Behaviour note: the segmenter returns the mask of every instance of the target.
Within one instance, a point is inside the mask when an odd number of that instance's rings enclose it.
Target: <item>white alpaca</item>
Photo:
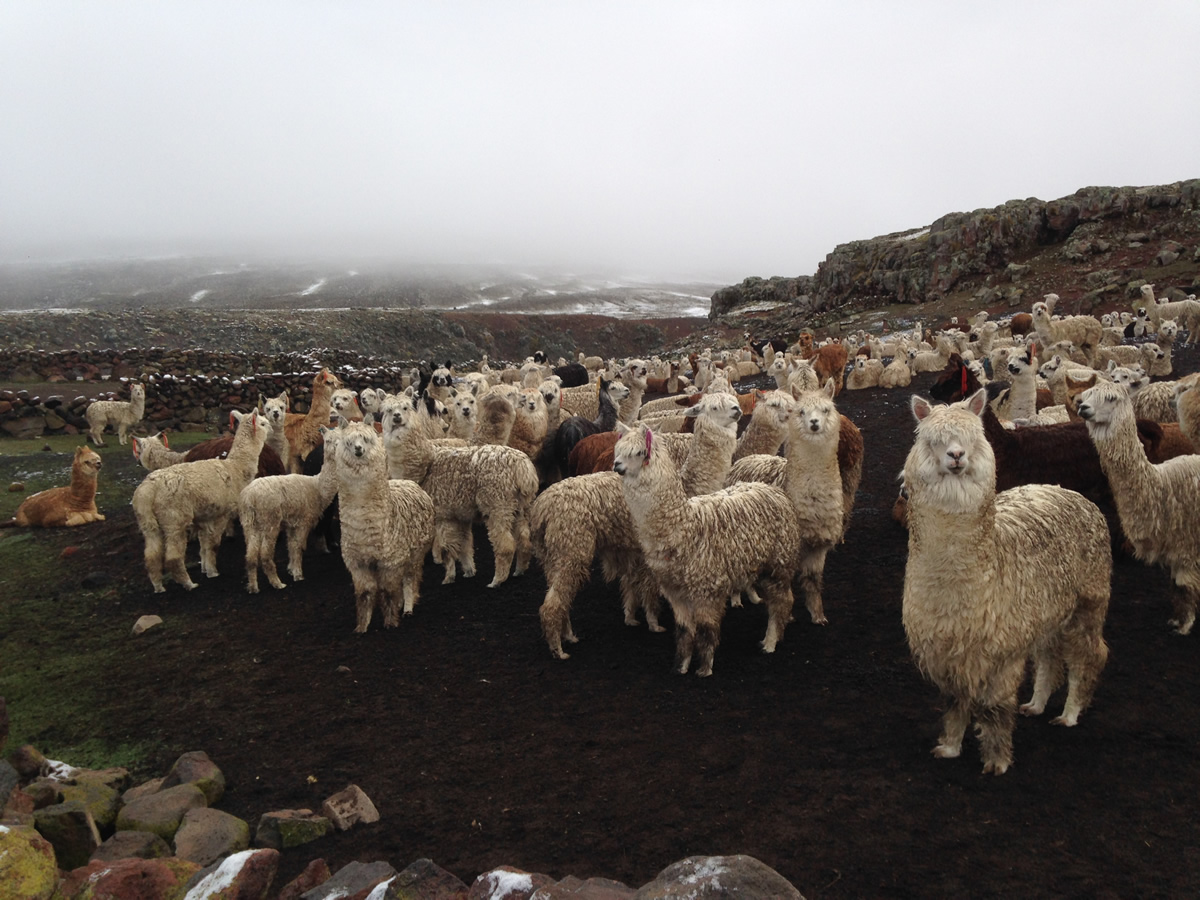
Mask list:
[[[1188,635],[1193,627],[1200,590],[1200,455],[1179,456],[1157,465],[1150,463],[1137,437],[1134,410],[1126,389],[1118,385],[1101,384],[1089,389],[1077,398],[1076,409],[1086,425],[1113,493],[1122,529],[1140,561],[1166,566],[1183,595],[1175,598],[1175,615],[1171,622],[1180,634]]]
[[[337,494],[337,450],[341,430],[328,429],[323,432],[324,442],[322,467],[318,475],[287,474],[253,479],[240,493],[238,508],[246,546],[247,589],[249,593],[259,593],[258,574],[260,566],[272,587],[282,589],[286,586],[279,578],[275,562],[275,550],[280,530],[287,529],[288,571],[295,581],[303,580],[303,553],[310,533]]]
[[[185,462],[186,452],[170,451],[168,439],[165,433],[160,432],[144,438],[131,437],[133,457],[147,470],[152,471]]]
[[[93,401],[85,411],[85,417],[89,425],[89,436],[96,446],[105,446],[102,436],[106,426],[113,426],[117,431],[119,444],[126,445],[128,429],[142,420],[145,409],[145,387],[137,382],[130,386],[130,401]]]
[[[271,428],[266,444],[276,451],[282,463],[287,466],[291,456],[289,442],[285,428],[289,406],[289,396],[285,389],[278,396],[267,399],[261,403],[261,411],[263,415],[270,424]]]
[[[434,559],[445,566],[444,584],[455,581],[458,563],[462,561],[464,578],[475,576],[472,524],[477,516],[483,517],[495,557],[495,575],[487,587],[495,587],[507,580],[510,574],[521,575],[527,568],[531,553],[528,512],[538,489],[538,475],[528,455],[511,447],[487,444],[453,448],[435,446],[421,431],[417,423],[419,400],[402,396],[385,407],[384,434],[389,477],[410,479],[420,484],[433,500],[435,513]]]
[[[216,553],[223,535],[237,513],[240,492],[256,475],[259,456],[271,427],[257,412],[244,415],[236,411],[231,414],[231,422],[237,421],[235,435],[227,458],[202,460],[176,465],[150,472],[133,493],[132,506],[145,542],[145,565],[155,592],[164,592],[163,570],[189,591],[197,586],[188,575],[184,562],[189,529],[194,529],[199,539],[202,573],[211,578],[217,576]]]
[[[995,493],[995,458],[981,422],[987,395],[982,389],[964,402],[936,407],[914,395],[911,406],[918,421],[917,436],[904,468],[904,483],[908,492],[909,554],[905,575],[902,618],[912,655],[920,669],[950,700],[934,755],[945,758],[958,757],[967,725],[976,720],[985,773],[1003,774],[1011,764],[1017,696],[1030,657],[1035,661],[1033,696],[1020,710],[1027,715],[1041,714],[1067,667],[1069,688],[1062,714],[1052,722],[1072,727],[1089,703],[1108,655],[1102,632],[1110,595],[1111,557],[1106,521],[1095,505],[1078,494],[1052,485],[1028,485]]]
[[[388,480],[386,455],[380,438],[372,426],[355,422],[344,429],[338,442],[337,476],[343,559],[352,576],[356,600],[356,633],[366,633],[377,605],[382,612],[385,628],[399,625],[400,612],[411,615],[417,602],[424,557],[429,550],[434,526],[433,501],[416,483],[404,480]]]

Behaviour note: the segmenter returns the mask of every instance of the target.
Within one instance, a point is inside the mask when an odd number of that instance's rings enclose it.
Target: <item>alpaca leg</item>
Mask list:
[[[201,571],[209,578],[218,577],[217,562],[217,551],[226,528],[230,524],[231,520],[227,518],[221,518],[209,522],[205,522],[199,530],[198,539],[200,547],[201,563]]]
[[[247,587],[248,593],[254,594],[259,592],[258,577],[259,562],[261,551],[261,539],[259,535],[248,531],[245,536],[246,551],[245,556],[245,565],[247,580]]]
[[[463,578],[470,578],[476,575],[474,539],[474,532],[471,521],[459,524],[460,543],[461,549],[459,558],[463,566]]]
[[[312,526],[304,522],[287,529],[288,563],[288,572],[295,582],[304,580],[303,571],[303,554],[308,541]]]
[[[380,605],[385,628],[394,628],[399,626],[400,614],[403,603],[403,588],[397,591],[386,589],[380,590]]]
[[[562,648],[563,639],[572,642],[577,640],[572,632],[570,622],[570,604],[576,593],[570,590],[570,586],[551,583],[539,612],[543,633],[551,653],[556,659],[566,660],[570,657]]]
[[[933,755],[940,758],[957,758],[961,753],[962,743],[967,726],[970,721],[970,706],[966,698],[955,697],[950,699],[950,705],[943,717],[941,734],[933,751]]]
[[[767,630],[761,645],[764,653],[774,653],[778,642],[782,639],[785,628],[790,619],[794,599],[788,579],[772,578],[763,582],[768,618]]]
[[[377,588],[373,585],[365,585],[361,587],[356,586],[356,616],[357,622],[354,633],[364,633],[368,630],[376,603]]]
[[[275,559],[275,555],[280,527],[277,523],[269,532],[260,538],[261,544],[259,549],[260,561],[263,571],[272,587],[276,589],[282,589],[286,587],[279,577]],[[291,536],[289,531],[289,540]]]
[[[145,539],[144,560],[147,572],[156,593],[166,591],[163,584],[164,546],[161,532],[156,527],[144,535]]]
[[[1063,668],[1062,651],[1056,640],[1051,645],[1037,648],[1034,655],[1035,666],[1033,692],[1030,701],[1020,706],[1019,710],[1022,715],[1033,716],[1042,714],[1051,695],[1062,682]]]
[[[1089,706],[1101,673],[1107,662],[1108,648],[1102,636],[1103,616],[1099,616],[1099,621],[1074,633],[1068,633],[1064,638],[1064,655],[1068,671],[1068,691],[1061,716],[1051,720],[1051,724],[1062,725],[1069,727],[1076,725],[1080,714]]]
[[[185,563],[185,558],[187,543],[187,533],[186,529],[173,530],[166,535],[164,557],[164,565],[167,573],[186,589],[191,590],[197,587],[188,574]]]
[[[983,774],[1003,775],[1012,764],[1012,739],[1015,726],[1015,688],[1014,695],[996,705],[979,709],[976,716],[982,756],[984,763]]]
[[[531,534],[527,510],[519,510],[517,514],[513,529],[516,543],[516,562],[513,576],[520,576],[528,570],[532,557],[532,547]]]
[[[421,558],[417,559],[404,578],[403,583],[403,615],[413,615],[415,606],[419,599],[420,581],[422,571],[423,553]]]
[[[828,621],[824,614],[822,597],[823,573],[828,547],[818,547],[802,551],[797,577],[805,599],[805,604],[813,624],[825,625]]]
[[[660,593],[657,581],[647,568],[643,566],[633,567],[631,572],[626,579],[632,584],[635,595],[634,619],[636,624],[636,610],[639,606],[644,612],[648,628],[653,633],[662,633],[667,629],[659,623],[660,599]]]
[[[675,670],[680,674],[687,674],[692,658],[695,642],[695,631],[690,627],[676,624],[676,641]]]
[[[1200,573],[1182,572],[1176,575],[1175,580],[1179,590],[1175,591],[1172,598],[1174,611],[1174,617],[1167,623],[1175,627],[1177,633],[1181,635],[1189,635],[1195,623],[1198,595],[1200,597]]]
[[[118,439],[119,445],[127,445],[127,432],[128,426],[124,423],[120,423],[118,426]]]
[[[488,585],[489,588],[495,587],[507,580],[512,569],[516,546],[516,541],[512,532],[513,520],[509,517],[494,515],[488,518],[487,524],[488,536],[494,552],[495,562],[495,571],[493,579]]]
[[[720,637],[720,614],[713,616],[705,615],[697,621],[695,636],[695,650],[697,657],[696,675],[700,677],[712,676],[715,651],[719,643]],[[725,611],[723,602],[720,607],[720,612]]]
[[[441,560],[445,567],[445,573],[442,584],[454,583],[456,578],[458,558],[463,554],[463,535],[458,523],[450,521],[441,521],[435,527],[434,545],[441,545]],[[467,536],[470,533],[468,527]]]

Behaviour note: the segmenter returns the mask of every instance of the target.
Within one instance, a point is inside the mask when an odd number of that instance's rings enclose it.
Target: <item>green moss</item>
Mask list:
[[[54,853],[49,843],[29,827],[6,827],[0,833],[0,900],[48,900],[56,890],[58,872]]]

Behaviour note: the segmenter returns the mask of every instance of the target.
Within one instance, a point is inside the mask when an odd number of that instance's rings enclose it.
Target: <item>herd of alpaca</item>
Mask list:
[[[1200,375],[1165,382],[1180,324],[1191,343],[1200,324],[1200,305],[1192,299],[1159,305],[1150,285],[1141,317],[1056,316],[1053,293],[1005,324],[979,316],[967,327],[818,341],[760,342],[739,352],[693,354],[688,374],[679,361],[585,357],[556,366],[532,357],[523,366],[456,373],[448,360],[401,392],[347,390],[327,368],[315,374],[308,413],[294,415],[286,392],[235,418],[235,432],[183,455],[170,450],[165,434],[133,438],[133,454],[149,472],[132,498],[153,589],[163,592],[165,576],[192,590],[183,556],[190,536],[199,540],[201,573],[216,577],[216,548],[237,520],[245,536],[246,589],[258,592],[260,569],[273,589],[285,588],[274,563],[279,533],[287,532],[287,573],[300,582],[307,540],[336,507],[341,555],[353,583],[356,633],[367,631],[377,608],[386,628],[415,611],[425,558],[443,566],[443,584],[476,575],[472,526],[483,523],[495,560],[491,588],[539,563],[548,587],[538,615],[546,644],[557,659],[575,642],[571,606],[599,561],[604,579],[618,582],[624,622],[661,632],[664,599],[675,623],[675,671],[712,675],[725,610],[747,598],[766,607],[762,651],[772,653],[783,638],[799,591],[813,625],[828,623],[822,581],[827,557],[846,537],[864,464],[862,433],[838,408],[840,392],[905,387],[917,373],[940,372],[927,399],[911,397],[916,429],[894,514],[909,530],[901,619],[918,669],[948,698],[935,756],[958,757],[968,725],[976,724],[985,772],[1001,774],[1011,766],[1015,714],[1040,715],[1065,676],[1068,692],[1057,725],[1074,726],[1092,698],[1108,655],[1103,632],[1110,591],[1114,527],[1138,560],[1166,567],[1178,588],[1171,625],[1182,635],[1194,629],[1200,583]],[[30,497],[11,524],[74,524],[101,519],[94,502],[99,456],[80,447],[70,485]],[[103,401],[87,417],[97,446],[107,424],[123,439],[144,412],[145,391],[134,385],[129,403]],[[737,393],[732,386],[756,371],[775,380],[776,390]],[[1020,706],[1016,695],[1032,662],[1032,696]],[[1122,330],[1135,321],[1141,332],[1132,344]]]

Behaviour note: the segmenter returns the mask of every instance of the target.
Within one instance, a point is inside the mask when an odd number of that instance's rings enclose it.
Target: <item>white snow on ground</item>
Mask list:
[[[203,289],[196,292],[189,298],[192,303],[198,302],[211,292],[209,289]]]
[[[299,296],[308,296],[313,294],[320,290],[327,282],[327,279],[323,278],[300,292]]]

